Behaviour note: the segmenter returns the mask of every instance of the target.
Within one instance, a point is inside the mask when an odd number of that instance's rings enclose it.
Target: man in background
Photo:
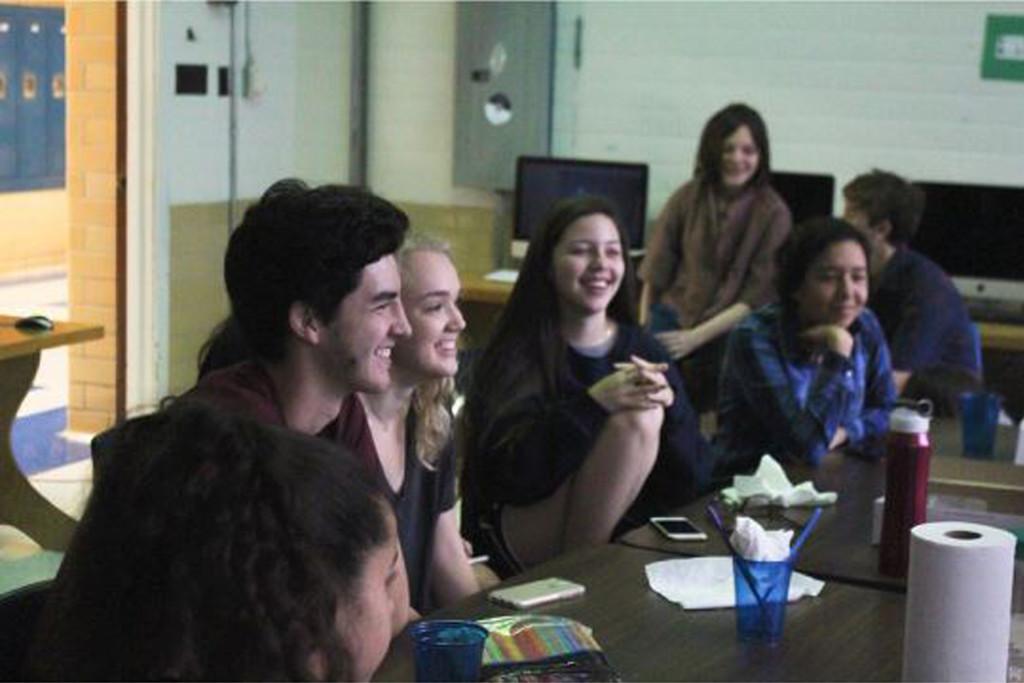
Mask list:
[[[881,323],[891,351],[894,384],[899,395],[911,398],[931,398],[940,413],[949,414],[955,411],[956,398],[961,392],[977,388],[981,381],[980,343],[963,301],[948,275],[936,263],[907,246],[918,230],[925,203],[924,191],[895,174],[876,169],[855,178],[844,187],[844,218],[867,237],[871,246],[871,289],[869,304]]]

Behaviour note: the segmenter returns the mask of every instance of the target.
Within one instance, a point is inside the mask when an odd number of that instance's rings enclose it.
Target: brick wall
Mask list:
[[[66,194],[63,188],[22,192],[10,192],[0,193],[0,218],[5,226],[0,233],[0,277],[28,270],[66,267],[68,245],[67,202]]]
[[[114,2],[75,1],[67,3],[67,186],[70,239],[69,299],[71,320],[103,324],[106,337],[95,342],[73,346],[70,350],[69,430],[90,432],[101,431],[113,423],[115,414],[115,388],[118,369],[116,361],[116,338],[121,333],[116,324],[116,6]]]

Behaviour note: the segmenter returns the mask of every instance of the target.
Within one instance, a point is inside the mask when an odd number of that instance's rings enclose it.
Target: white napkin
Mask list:
[[[735,528],[730,538],[733,548],[743,557],[749,560],[760,561],[778,561],[785,560],[789,555],[793,531],[788,529],[767,531],[757,521],[745,516],[736,517]]]
[[[771,505],[786,507],[808,506],[813,507],[834,504],[838,498],[835,492],[818,492],[810,480],[794,486],[789,480],[780,464],[770,454],[763,455],[756,472],[751,476],[739,475],[734,476],[734,485],[722,490],[720,495],[727,504],[735,505],[745,501],[752,507]]]
[[[653,590],[667,599],[680,605],[685,609],[697,610],[702,609],[730,608],[735,606],[735,593],[732,558],[725,556],[672,559],[648,564],[645,569],[649,585]],[[787,601],[794,602],[805,596],[818,597],[825,584],[821,581],[793,571]]]

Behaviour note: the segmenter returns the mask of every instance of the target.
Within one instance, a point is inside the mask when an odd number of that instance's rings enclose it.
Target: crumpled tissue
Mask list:
[[[756,561],[780,561],[788,558],[793,535],[793,530],[766,530],[757,521],[745,516],[738,516],[735,522],[736,526],[730,538],[733,548],[745,559]]]
[[[721,490],[720,495],[725,503],[734,506],[744,502],[751,507],[774,505],[786,508],[803,506],[812,507],[830,505],[837,501],[837,492],[818,492],[811,481],[806,481],[794,486],[789,480],[780,464],[770,455],[764,454],[754,475],[735,475],[733,486]]]
[[[672,559],[646,564],[645,571],[650,588],[672,602],[679,604],[685,609],[693,610],[735,607],[735,591],[732,558],[724,556]],[[819,595],[825,584],[821,581],[794,571],[789,585],[788,602],[795,602],[803,597]]]

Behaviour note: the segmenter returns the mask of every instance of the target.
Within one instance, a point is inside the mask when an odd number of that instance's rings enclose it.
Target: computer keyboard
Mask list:
[[[489,273],[484,276],[484,279],[491,281],[505,283],[515,283],[518,276],[518,271],[510,269],[500,269]]]

